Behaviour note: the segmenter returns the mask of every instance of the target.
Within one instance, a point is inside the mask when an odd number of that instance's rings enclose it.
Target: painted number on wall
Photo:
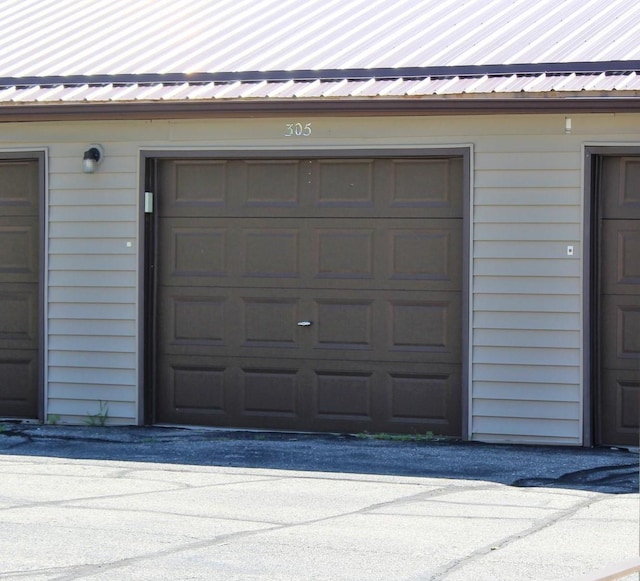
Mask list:
[[[286,123],[285,128],[284,137],[309,137],[312,133],[312,126],[310,122],[305,124],[298,122],[296,123]]]

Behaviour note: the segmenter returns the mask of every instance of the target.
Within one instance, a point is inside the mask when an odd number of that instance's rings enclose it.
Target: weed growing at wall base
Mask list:
[[[432,431],[429,431],[424,434],[399,434],[377,433],[372,433],[364,432],[356,435],[358,438],[388,441],[411,442],[427,442],[444,440],[447,437],[435,435]]]
[[[87,414],[87,417],[84,422],[87,426],[104,427],[108,419],[109,415],[109,407],[107,402],[100,400],[99,403],[99,411],[94,414]]]

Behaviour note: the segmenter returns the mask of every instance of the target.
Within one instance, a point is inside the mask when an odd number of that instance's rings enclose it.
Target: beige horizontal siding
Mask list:
[[[575,431],[575,424],[579,421],[575,419],[541,418],[525,418],[503,417],[494,415],[488,416],[479,416],[474,419],[475,434],[482,434],[489,437],[484,438],[490,441],[514,441],[516,437],[521,441],[542,441],[549,442],[556,441],[560,443],[575,443],[576,436]]]
[[[51,365],[49,369],[49,380],[55,382],[64,381],[68,383],[81,383],[89,385],[94,384],[110,384],[116,386],[132,386],[135,382],[135,375],[131,369],[104,368],[102,367],[84,367],[80,365],[82,360],[83,352],[78,352],[74,360],[68,366],[56,365]],[[50,352],[50,356],[56,354]]]
[[[505,312],[491,311],[478,311],[474,319],[474,328],[528,330],[578,330],[580,323],[580,315],[576,313],[558,313],[554,312],[548,313],[531,310],[530,312],[522,311]]]
[[[518,151],[514,151],[510,152],[506,151],[495,152],[479,151],[476,155],[476,163],[483,171],[494,170],[502,170],[507,168],[511,171],[527,171],[531,169],[531,162],[530,155],[523,155],[523,144],[519,144]],[[566,171],[570,168],[580,167],[581,161],[581,151],[538,151],[535,152],[536,162],[550,171],[558,170]],[[490,192],[494,188],[489,188]]]
[[[292,120],[281,118],[135,122],[131,121],[5,124],[0,139],[0,147],[49,148],[48,210],[49,216],[47,302],[48,361],[47,412],[81,423],[89,413],[98,413],[98,400],[109,402],[112,423],[138,422],[138,258],[142,249],[138,237],[139,149],[202,149],[291,150],[301,154],[321,148],[350,148],[435,147],[473,144],[474,154],[471,260],[471,398],[470,437],[482,441],[569,444],[581,443],[582,369],[582,147],[585,142],[636,142],[640,115],[582,114],[573,116],[573,132],[564,134],[564,115],[348,118],[310,117],[294,121],[312,122],[312,137],[293,141],[283,137],[285,123]],[[95,141],[105,147],[105,160],[94,175],[81,173],[82,152]],[[565,256],[568,244],[574,245],[574,257]]]
[[[525,240],[526,241],[518,241],[517,246],[506,245],[500,241],[479,241],[474,244],[474,258],[501,259],[515,259],[519,260],[536,259],[553,259],[566,256],[566,243],[555,241],[538,242]],[[574,243],[574,256],[579,256],[580,246]]]
[[[474,402],[474,413],[479,417],[490,417],[534,419],[541,418],[561,420],[579,420],[581,411],[579,404],[575,402],[530,400],[521,399],[517,400],[498,400],[477,398]]]
[[[531,162],[541,164],[542,160],[536,155],[534,160],[530,160],[530,166],[515,170],[505,163],[502,167],[495,169],[491,172],[482,169],[482,157],[477,158],[477,172],[475,184],[477,188],[502,188],[512,191],[523,188],[528,191],[535,188],[543,189],[580,188],[580,178],[572,168],[554,169],[546,167],[544,172],[532,171]]]
[[[108,336],[64,335],[59,335],[49,334],[49,349],[52,351],[62,352],[66,351],[77,352],[87,351],[99,353],[103,353],[116,352],[121,353],[134,354],[137,346],[135,337],[129,337],[120,335]]]
[[[132,295],[135,287],[132,283],[137,282],[131,280],[136,271],[89,271],[61,270],[63,271],[50,270],[49,275],[49,283],[50,287],[66,287],[70,288],[81,287],[113,287],[120,288],[128,286],[132,289]]]
[[[565,436],[555,434],[549,435],[545,433],[532,435],[523,435],[511,433],[512,430],[509,430],[509,434],[505,435],[501,433],[495,434],[494,433],[474,432],[475,440],[492,444],[509,444],[532,445],[575,446],[576,442],[575,435]]]
[[[59,206],[51,207],[49,213],[49,217],[52,222],[81,222],[85,223],[96,222],[104,223],[115,222],[117,223],[130,221],[133,208],[124,205],[118,206],[100,204],[96,204],[92,206]]]
[[[111,287],[107,288],[101,287],[81,287],[77,288],[57,287],[49,287],[49,299],[52,305],[59,302],[88,303],[92,303],[103,304],[109,302],[112,304],[123,303],[127,303],[131,304],[131,288],[125,288]]]
[[[494,364],[477,363],[473,365],[473,380],[503,382],[562,383],[577,385],[580,380],[579,368],[575,366],[561,366],[550,364],[545,364],[542,358],[537,365],[511,364],[506,359],[502,362]]]
[[[133,320],[102,320],[98,317],[91,319],[58,319],[50,317],[48,324],[49,336],[58,335],[70,336],[113,337],[131,337],[136,336],[136,322]]]
[[[531,140],[528,134],[537,132],[531,127],[522,127],[523,139],[519,141],[510,135],[480,141],[477,148],[474,204],[473,287],[472,408],[471,431],[473,439],[492,441],[510,441],[579,444],[582,438],[581,345],[582,306],[582,246],[582,194],[581,151],[570,135],[535,135]],[[573,246],[574,256],[567,256],[567,245]]]
[[[473,332],[473,347],[486,346],[510,347],[515,344],[523,348],[535,347],[544,348],[552,348],[556,347],[563,348],[579,349],[581,345],[581,336],[579,331],[520,329],[475,329]]]
[[[580,400],[581,390],[579,385],[552,383],[543,384],[539,383],[494,382],[475,381],[474,386],[474,395],[478,400],[495,401],[508,401],[513,400],[520,401],[567,402],[574,403]]]
[[[78,400],[109,401],[127,403],[133,403],[135,400],[135,395],[128,387],[120,387],[109,384],[101,385],[91,385],[87,386],[83,385],[63,383],[51,382],[50,387],[51,394],[55,399],[66,400]]]
[[[475,220],[479,223],[506,223],[510,225],[519,223],[528,224],[578,223],[581,219],[580,208],[575,206],[555,206],[551,208],[542,205],[520,206],[508,206],[506,205],[498,207],[490,206],[476,206],[474,213]]]
[[[132,417],[137,415],[136,403],[113,401],[113,387],[109,392],[110,400],[103,400],[93,397],[94,394],[87,394],[81,399],[76,397],[68,398],[51,398],[48,404],[47,421],[74,424],[92,424],[91,416],[96,416],[102,412],[106,412],[105,421],[110,425],[130,425]],[[105,407],[101,409],[101,401]]]
[[[475,305],[478,310],[493,311],[520,311],[526,308],[543,312],[576,313],[581,313],[581,301],[580,297],[573,295],[559,295],[547,294],[542,296],[538,295],[528,294],[503,295],[499,296],[487,294],[476,294],[474,298]]]
[[[551,187],[547,188],[543,187],[534,188],[530,187],[508,188],[500,188],[476,187],[475,192],[475,196],[476,204],[485,205],[502,206],[506,205],[511,206],[523,205],[528,206],[566,205],[570,203],[580,204],[580,189],[573,189],[571,194],[565,190]],[[563,203],[559,204],[560,199]]]
[[[499,258],[495,259],[493,258],[477,259],[475,262],[475,274],[478,276],[507,276],[512,277],[516,276],[551,277],[565,276],[572,277],[579,277],[581,273],[580,262],[574,258],[567,258],[566,256],[561,260],[543,260],[523,258]]]
[[[122,131],[123,143],[104,138],[111,135],[109,124],[89,124],[98,134],[90,139],[78,140],[82,127],[65,127],[59,140],[50,146],[49,213],[48,359],[47,414],[59,416],[63,422],[82,423],[91,414],[99,414],[99,401],[108,406],[109,423],[137,423],[138,364],[137,360],[138,232],[137,215],[138,179],[136,146],[129,141],[133,136],[130,130]],[[98,141],[105,149],[105,158],[94,175],[81,172],[82,153],[89,144]]]
[[[499,285],[500,290],[498,294],[542,294],[561,295],[565,294],[577,296],[577,287],[579,287],[581,278],[577,277],[532,277],[528,276],[510,277],[505,276],[499,279]],[[473,287],[475,291],[486,294],[496,291],[496,276],[475,276]]]
[[[61,208],[64,206],[80,206],[92,200],[104,206],[129,206],[132,202],[130,189],[115,189],[113,190],[105,189],[86,191],[86,189],[70,190],[60,189],[55,192],[55,197],[56,205]]]
[[[61,271],[77,270],[86,271],[91,270],[95,271],[99,270],[116,271],[122,270],[131,271],[135,271],[137,267],[137,256],[124,247],[126,243],[122,243],[124,252],[117,254],[91,254],[85,255],[78,252],[75,254],[52,255],[50,259],[50,269],[53,271]]]
[[[499,241],[518,242],[535,241],[545,243],[549,241],[555,241],[572,242],[582,240],[581,223],[554,223],[550,222],[532,223],[522,222],[518,224],[517,233],[514,232],[514,227],[511,222],[501,223],[489,212],[489,221],[483,223],[476,220],[474,227],[475,241]],[[486,209],[485,215],[490,211]],[[500,208],[496,212],[500,212]]]
[[[532,349],[530,346],[526,347],[493,346],[489,347],[475,345],[473,352],[473,359],[474,363],[490,363],[501,364],[508,360],[509,365],[519,364],[530,365],[553,365],[574,366],[580,364],[580,354],[577,349],[571,348],[540,348]]]
[[[81,222],[67,221],[58,222],[50,221],[50,235],[52,239],[73,238],[86,238],[90,239],[113,238],[124,239],[122,241],[134,239],[137,235],[137,230],[135,222],[119,222],[114,220],[110,222],[103,222],[97,221],[93,222],[79,221]]]
[[[112,370],[128,370],[135,367],[135,353],[127,353],[107,351],[102,349],[99,351],[93,351],[86,348],[75,350],[59,350],[51,349],[49,355],[49,365],[64,367],[73,365],[79,368],[98,368]]]

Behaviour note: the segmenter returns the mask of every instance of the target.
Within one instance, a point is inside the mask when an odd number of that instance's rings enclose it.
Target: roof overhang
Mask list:
[[[387,99],[378,98],[364,99],[311,99],[299,100],[291,99],[199,101],[64,103],[5,103],[0,106],[0,122],[19,122],[77,120],[126,120],[179,119],[211,117],[246,117],[289,116],[296,114],[352,116],[423,115],[479,115],[500,114],[635,113],[640,112],[640,97],[595,97],[564,98],[511,96],[510,98],[455,98]]]
[[[501,113],[634,112],[640,111],[640,61],[587,63],[558,63],[424,68],[264,71],[250,71],[192,74],[97,75],[60,77],[0,78],[0,122],[75,119],[140,119],[191,118],[213,116],[254,116],[303,114],[360,115],[433,115],[491,114]]]

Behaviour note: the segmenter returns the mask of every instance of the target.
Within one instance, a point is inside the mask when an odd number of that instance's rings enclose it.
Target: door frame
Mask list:
[[[139,301],[138,336],[138,425],[152,425],[155,419],[155,398],[154,394],[155,354],[156,290],[155,271],[157,244],[157,204],[155,198],[152,215],[145,213],[145,192],[157,191],[157,169],[155,161],[163,159],[199,158],[216,159],[263,159],[280,158],[289,159],[304,158],[411,157],[455,156],[462,158],[463,163],[462,222],[462,251],[461,360],[461,438],[468,441],[471,433],[471,347],[472,343],[471,312],[471,287],[472,281],[471,258],[473,186],[473,145],[464,144],[448,146],[345,148],[276,149],[272,150],[199,148],[181,149],[141,149],[139,160],[139,240],[145,245],[139,254],[139,271],[138,297]]]
[[[45,373],[47,362],[47,355],[45,338],[47,330],[46,276],[48,262],[46,252],[46,243],[48,232],[48,206],[47,202],[48,150],[44,148],[30,148],[26,149],[14,148],[1,148],[0,153],[0,161],[21,159],[38,161],[38,169],[38,286],[37,298],[38,316],[38,356],[37,361],[38,367],[36,417],[23,419],[28,420],[36,420],[41,422],[45,421],[46,403],[47,377]]]
[[[599,339],[601,327],[599,318],[600,308],[600,274],[599,257],[600,241],[599,224],[600,171],[602,158],[610,156],[640,156],[640,145],[594,145],[584,146],[583,261],[583,372],[583,445],[589,447],[600,444],[600,435],[598,431],[599,398],[598,385],[600,374],[600,348]]]

